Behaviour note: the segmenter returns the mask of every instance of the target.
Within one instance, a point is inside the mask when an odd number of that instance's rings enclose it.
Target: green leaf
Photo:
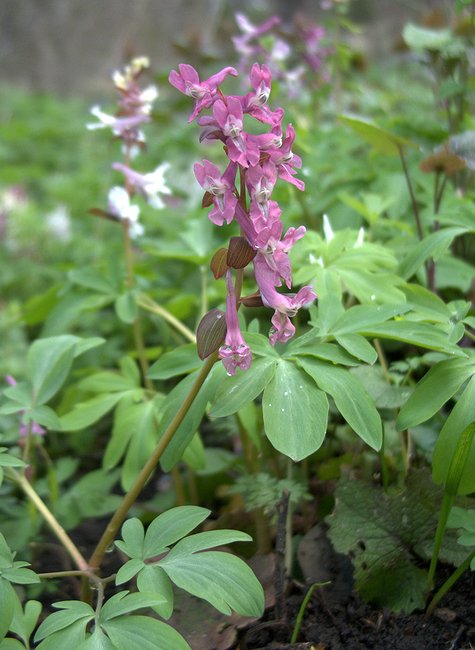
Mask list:
[[[138,592],[130,593],[127,591],[123,591],[114,595],[105,602],[100,611],[99,620],[102,625],[108,621],[124,615],[133,611],[150,607],[158,603],[162,602],[163,598],[157,594],[143,594]]]
[[[130,650],[138,647],[142,650],[192,650],[188,644],[179,633],[170,626],[160,621],[143,616],[132,615],[132,616],[116,618],[108,622],[102,626],[118,650]]]
[[[16,594],[9,582],[0,579],[0,639],[4,638],[8,631],[13,618],[15,605],[17,598]]]
[[[373,346],[362,336],[358,334],[346,334],[337,336],[336,337],[337,342],[349,353],[355,357],[371,365],[377,360],[377,353]]]
[[[339,115],[340,119],[374,147],[376,151],[386,155],[395,156],[399,155],[399,148],[412,144],[407,140],[386,131],[369,120],[368,119],[348,114],[349,115]]]
[[[198,432],[193,437],[191,441],[184,451],[182,459],[186,465],[195,471],[198,471],[204,469],[206,465],[206,460],[205,449],[201,437]]]
[[[331,332],[334,336],[363,331],[370,326],[379,325],[394,317],[409,311],[410,307],[404,303],[399,305],[357,305],[344,312],[340,318],[333,325]]]
[[[211,408],[210,417],[222,417],[230,415],[236,412],[250,402],[251,402],[262,392],[274,375],[277,363],[277,359],[270,357],[263,357],[254,361],[249,369],[245,372],[238,373],[232,377],[226,377],[217,390],[215,399]]]
[[[369,445],[376,450],[380,450],[382,442],[382,426],[381,419],[373,401],[361,382],[348,370],[340,368],[311,359],[300,359],[299,364],[314,380],[319,387],[333,397],[336,406],[343,417],[354,431]]]
[[[406,403],[402,408],[397,419],[397,426],[400,431],[424,422],[433,416],[457,391],[462,385],[475,371],[474,360],[461,357],[442,361],[432,367],[417,385],[414,391]]]
[[[32,385],[34,398],[37,405],[47,402],[62,386],[70,370],[74,357],[74,349],[77,341],[76,337],[66,335],[36,340],[30,347],[27,358],[28,372]]]
[[[265,432],[272,445],[279,451],[296,461],[304,459],[320,447],[324,439],[327,425],[328,409],[327,397],[303,371],[296,367],[294,363],[284,360],[280,360],[277,365],[275,374],[264,390],[263,401],[263,411]]]
[[[464,228],[453,228],[445,228],[428,235],[409,250],[409,252],[400,264],[399,271],[400,275],[406,280],[412,277],[429,257],[436,257],[447,250],[455,238],[467,230]]]
[[[400,341],[420,347],[460,356],[466,354],[452,342],[444,331],[431,324],[400,320],[396,320],[361,328],[360,333],[370,337],[379,338],[386,338],[392,340]]]
[[[83,617],[73,622],[67,626],[49,635],[37,646],[36,650],[59,650],[59,648],[76,648],[86,639],[86,629],[88,624],[91,619],[88,617]],[[56,613],[51,615],[44,622],[48,621],[51,616],[56,616]]]
[[[0,466],[9,467],[26,467],[26,463],[20,459],[12,455],[3,452],[3,447],[0,452]]]
[[[403,30],[403,38],[406,44],[413,50],[420,51],[425,49],[439,51],[448,46],[453,38],[451,30],[447,28],[443,29],[433,29],[408,23]]]
[[[86,640],[77,647],[77,650],[116,650],[116,647],[111,641],[104,633],[98,625],[94,630],[93,634],[89,636]]]
[[[27,416],[30,421],[34,421],[45,427],[49,429],[58,431],[61,430],[61,420],[51,408],[45,405],[41,405],[34,408],[27,412]]]
[[[179,556],[198,552],[219,546],[223,546],[235,542],[241,542],[252,541],[252,538],[246,533],[240,531],[228,529],[207,531],[190,535],[182,539],[177,543],[166,557],[168,562],[169,558],[175,559]],[[163,560],[159,563],[162,564]]]
[[[124,395],[124,393],[114,393],[101,395],[82,403],[76,404],[72,411],[71,411],[60,418],[61,421],[62,431],[76,431],[87,427],[96,422],[114,407]]]
[[[336,550],[341,553],[350,554],[355,570],[356,587],[364,599],[397,612],[409,612],[425,606],[426,573],[417,566],[428,557],[424,545],[432,544],[437,523],[437,505],[441,490],[434,487],[426,475],[420,472],[409,475],[407,487],[402,491],[395,491],[387,495],[382,490],[345,476],[340,480],[335,494],[336,504],[334,512],[327,520],[330,527],[329,536]]]
[[[196,351],[196,344],[189,343],[164,354],[150,367],[148,374],[148,378],[159,380],[165,380],[182,374],[186,374],[200,367],[201,363]]]
[[[143,549],[143,559],[150,558],[159,554],[172,544],[186,535],[200,524],[211,514],[210,510],[196,506],[180,506],[171,509],[161,514],[154,519],[146,531]]]
[[[33,631],[37,624],[38,619],[42,609],[42,606],[40,602],[35,600],[30,600],[26,602],[24,612],[19,600],[17,600],[13,618],[10,628],[12,632],[19,636],[27,645]]]
[[[40,582],[38,575],[33,571],[29,569],[23,568],[17,568],[18,563],[15,562],[13,568],[3,569],[2,572],[2,577],[7,580],[13,583],[20,584],[31,584]]]
[[[102,270],[88,269],[74,269],[68,273],[69,279],[74,283],[80,286],[91,289],[103,294],[113,296],[116,292],[116,287],[104,273]]]
[[[437,440],[432,459],[432,476],[435,483],[442,484],[446,482],[451,462],[455,452],[459,437],[465,429],[474,420],[475,388],[475,375],[468,383],[441,430]],[[457,493],[463,495],[475,492],[475,473],[473,469],[475,465],[475,444],[472,442],[465,467],[463,471]]]
[[[268,337],[258,333],[247,332],[243,332],[243,335],[246,342],[250,347],[252,351],[253,355],[272,357],[277,359],[281,357],[280,356],[273,346],[270,343]]]
[[[117,392],[131,390],[140,386],[129,377],[126,377],[118,373],[110,371],[103,371],[92,375],[79,382],[78,388],[83,391],[100,393],[105,392]]]
[[[302,342],[297,339],[296,345],[289,345],[283,358],[290,359],[295,355],[311,356],[330,361],[336,364],[348,365],[349,366],[359,365],[359,361],[349,354],[341,347],[333,343]]]
[[[262,587],[252,571],[242,560],[230,554],[217,551],[211,551],[204,553],[176,554],[174,549],[159,563],[169,577],[177,586],[194,595],[207,601],[224,614],[230,615],[233,610],[243,616],[253,616],[260,617],[264,609],[264,595]]]
[[[145,536],[143,524],[138,518],[133,518],[127,520],[123,525],[121,531],[123,541],[116,541],[114,544],[130,557],[144,559],[144,538]]]
[[[146,566],[142,560],[138,558],[133,558],[125,563],[118,571],[116,575],[115,582],[116,585],[120,585],[125,583],[129,581]]]
[[[172,584],[166,573],[160,566],[146,565],[140,572],[137,577],[137,587],[140,592],[145,593],[159,594],[165,601],[152,607],[163,619],[169,619],[173,612],[174,598]]]
[[[115,310],[118,317],[122,322],[129,324],[133,323],[136,319],[138,315],[138,308],[134,291],[128,291],[116,297],[115,304]]]
[[[61,609],[62,611],[52,613],[42,622],[37,631],[34,638],[35,643],[49,637],[55,633],[76,623],[82,622],[84,629],[88,622],[94,618],[94,611],[91,606],[80,601],[71,600],[54,603],[54,607]]]
[[[25,646],[19,641],[15,639],[9,638],[0,641],[0,650],[25,650]]]

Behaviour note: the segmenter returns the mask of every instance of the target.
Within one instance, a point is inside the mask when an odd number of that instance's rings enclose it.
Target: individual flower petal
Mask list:
[[[252,353],[249,347],[244,340],[240,331],[236,302],[236,298],[233,285],[231,271],[228,270],[226,274],[226,285],[227,289],[226,306],[226,319],[227,331],[224,344],[219,350],[219,355],[228,374],[229,375],[235,375],[237,367],[245,371],[250,367],[252,360]]]

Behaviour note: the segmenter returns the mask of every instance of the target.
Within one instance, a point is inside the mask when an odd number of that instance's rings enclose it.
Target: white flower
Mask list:
[[[138,221],[140,210],[138,206],[131,204],[129,195],[125,188],[119,186],[115,186],[109,191],[108,198],[108,209],[111,214],[120,220],[128,220],[129,224],[129,233],[132,238],[136,238],[144,233],[144,228]]]
[[[66,242],[72,238],[70,213],[65,205],[58,205],[57,208],[50,213],[46,215],[46,223],[49,230],[58,240]]]
[[[364,242],[364,237],[365,231],[363,226],[359,230],[357,238],[354,245],[354,248],[358,248],[363,246]]]
[[[121,163],[114,163],[112,167],[117,170],[122,172],[135,189],[138,192],[144,197],[151,206],[157,209],[165,207],[159,195],[160,194],[171,194],[171,191],[165,183],[164,175],[171,165],[167,161],[160,165],[152,172],[141,174],[133,170],[127,166]]]

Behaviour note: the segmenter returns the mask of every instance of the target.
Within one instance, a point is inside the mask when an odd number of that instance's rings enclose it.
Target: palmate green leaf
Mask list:
[[[101,609],[99,617],[99,623],[104,624],[108,621],[124,615],[136,610],[151,607],[159,603],[163,600],[158,594],[145,594],[137,592],[133,593],[127,591],[123,591],[114,595],[105,602]]]
[[[215,366],[208,376],[179,427],[167,447],[160,462],[164,471],[169,471],[174,465],[180,461],[186,448],[191,441],[197,430],[202,419],[208,403],[213,401],[218,385],[223,381],[224,369],[221,364]],[[196,379],[197,373],[193,373],[181,381],[171,392],[167,397],[159,427],[158,436],[162,436],[175,415],[181,406],[192,385]]]
[[[447,250],[456,237],[466,232],[466,228],[459,228],[453,227],[451,228],[445,228],[427,235],[424,239],[413,246],[401,263],[399,269],[399,274],[406,280],[412,277],[420,268],[429,257],[436,257]]]
[[[84,642],[86,638],[86,629],[92,617],[82,617],[53,633],[47,635],[44,639],[36,648],[36,650],[59,650],[59,648],[75,648],[80,647],[80,644]],[[45,623],[53,616],[57,614],[54,613],[44,621]]]
[[[118,650],[132,650],[132,648],[139,648],[142,650],[191,650],[190,646],[180,634],[170,626],[160,621],[148,617],[133,615],[126,617],[120,617],[109,621],[102,626]]]
[[[51,408],[45,405],[41,405],[33,408],[25,414],[26,418],[30,421],[36,422],[45,427],[49,429],[58,431],[61,430],[61,420]]]
[[[264,390],[263,405],[264,426],[266,435],[275,448],[295,461],[304,459],[320,447],[324,439],[327,425],[328,411],[328,401],[324,392],[318,389],[314,382],[292,362],[282,359],[278,363],[273,377]]]
[[[11,631],[23,639],[26,644],[28,644],[31,635],[37,623],[42,607],[41,602],[34,600],[30,600],[26,602],[24,611],[18,598],[15,607],[13,619],[10,626]]]
[[[196,344],[190,343],[181,346],[169,352],[164,353],[150,368],[148,374],[148,378],[159,380],[165,380],[182,374],[186,374],[200,367],[201,363],[196,351]]]
[[[404,295],[399,287],[403,284],[403,279],[394,273],[376,273],[368,271],[363,268],[358,268],[355,264],[355,267],[350,269],[339,269],[339,274],[347,290],[358,299],[358,301],[364,304],[373,302],[395,304],[399,303],[404,299]]]
[[[330,538],[336,550],[351,556],[355,571],[356,587],[365,599],[397,612],[410,612],[425,605],[426,572],[419,568],[420,560],[428,558],[424,548],[426,542],[432,543],[437,523],[437,505],[441,491],[432,484],[426,474],[418,472],[409,475],[407,487],[403,490],[388,494],[379,489],[356,480],[344,477],[340,480],[335,494],[336,504],[334,512],[327,520]]]
[[[247,404],[255,399],[262,392],[273,376],[278,362],[277,358],[267,357],[263,357],[253,361],[250,369],[245,372],[238,372],[232,377],[227,376],[218,388],[210,413],[210,417],[223,417],[235,413]]]
[[[138,518],[133,518],[128,520],[122,525],[121,532],[123,541],[119,540],[115,542],[115,545],[131,558],[135,558],[144,559],[144,554],[143,550],[145,534],[142,522]]]
[[[471,378],[448,417],[441,430],[437,440],[432,459],[432,476],[435,484],[445,484],[460,435],[473,420],[475,416],[474,406],[475,402],[475,376]],[[475,444],[472,442],[466,463],[462,473],[458,487],[457,494],[465,495],[475,491]]]
[[[54,606],[62,611],[52,613],[42,622],[37,631],[34,638],[35,642],[40,641],[63,629],[80,622],[84,625],[84,631],[88,622],[94,618],[94,611],[91,606],[81,601],[72,600],[54,603]]]
[[[461,357],[442,361],[433,366],[417,385],[414,391],[406,403],[402,408],[397,419],[397,426],[399,430],[403,430],[426,421],[434,415],[457,391],[468,378],[475,373],[475,360],[471,358]]]
[[[234,611],[243,616],[253,616],[260,617],[264,609],[264,593],[262,587],[251,569],[240,559],[228,553],[217,551],[210,551],[206,553],[177,553],[174,548],[159,564],[175,584],[189,593],[206,600],[222,613],[229,615]]]
[[[406,304],[398,304],[396,305],[357,305],[344,312],[338,320],[333,325],[331,329],[331,333],[336,336],[340,336],[344,334],[355,333],[363,331],[368,328],[383,323],[396,316],[399,316],[410,310],[410,306]]]
[[[395,156],[399,155],[399,149],[404,146],[413,144],[407,140],[386,131],[369,120],[358,116],[348,114],[339,116],[342,121],[369,143],[379,152],[386,155]]]
[[[160,566],[154,565],[146,565],[139,573],[137,577],[137,588],[141,593],[158,594],[165,600],[152,607],[161,617],[167,620],[173,614],[174,600],[174,594],[171,580]]]
[[[381,449],[382,439],[382,425],[380,417],[373,400],[357,377],[347,370],[311,359],[299,359],[298,363],[313,379],[320,388],[333,397],[337,408],[353,430],[369,445],[376,450]]]
[[[148,527],[145,536],[143,548],[143,559],[154,557],[186,535],[206,519],[212,513],[208,509],[196,506],[180,506],[171,509],[161,514],[154,519]]]

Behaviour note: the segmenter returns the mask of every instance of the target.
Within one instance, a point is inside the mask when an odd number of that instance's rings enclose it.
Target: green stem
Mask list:
[[[416,200],[414,191],[411,179],[409,173],[402,146],[398,144],[398,148],[401,162],[406,180],[407,185],[411,200],[413,212],[415,218],[417,231],[419,240],[423,240],[423,233],[421,220],[418,205]]]
[[[445,491],[439,514],[439,518],[435,537],[433,554],[431,560],[428,576],[428,582],[429,588],[432,588],[441,545],[450,511],[453,505],[454,497],[446,492]]]
[[[137,300],[137,304],[144,309],[159,316],[169,323],[189,341],[196,344],[196,336],[187,326],[182,323],[163,307],[144,294],[139,294]]]
[[[89,574],[89,567],[88,563],[74,543],[46,505],[39,496],[33,487],[27,479],[12,468],[9,468],[6,474],[8,478],[15,482],[26,495],[34,505],[68,553],[80,571]]]
[[[161,438],[149,459],[142,469],[132,486],[125,496],[109,522],[90,559],[89,565],[95,570],[99,568],[108,547],[112,544],[117,533],[127,514],[155,469],[160,459],[186,415],[200,389],[218,358],[219,353],[215,352],[207,358],[200,372],[183,403]]]
[[[436,593],[429,604],[426,611],[426,618],[430,617],[437,604],[467,569],[469,568],[472,561],[475,557],[475,551],[474,549],[464,561],[443,584]]]
[[[318,587],[322,587],[327,585],[331,583],[331,581],[320,583],[314,583],[309,587],[300,607],[297,616],[293,631],[290,642],[290,644],[295,644],[297,640],[300,629],[305,611],[314,591]]]

